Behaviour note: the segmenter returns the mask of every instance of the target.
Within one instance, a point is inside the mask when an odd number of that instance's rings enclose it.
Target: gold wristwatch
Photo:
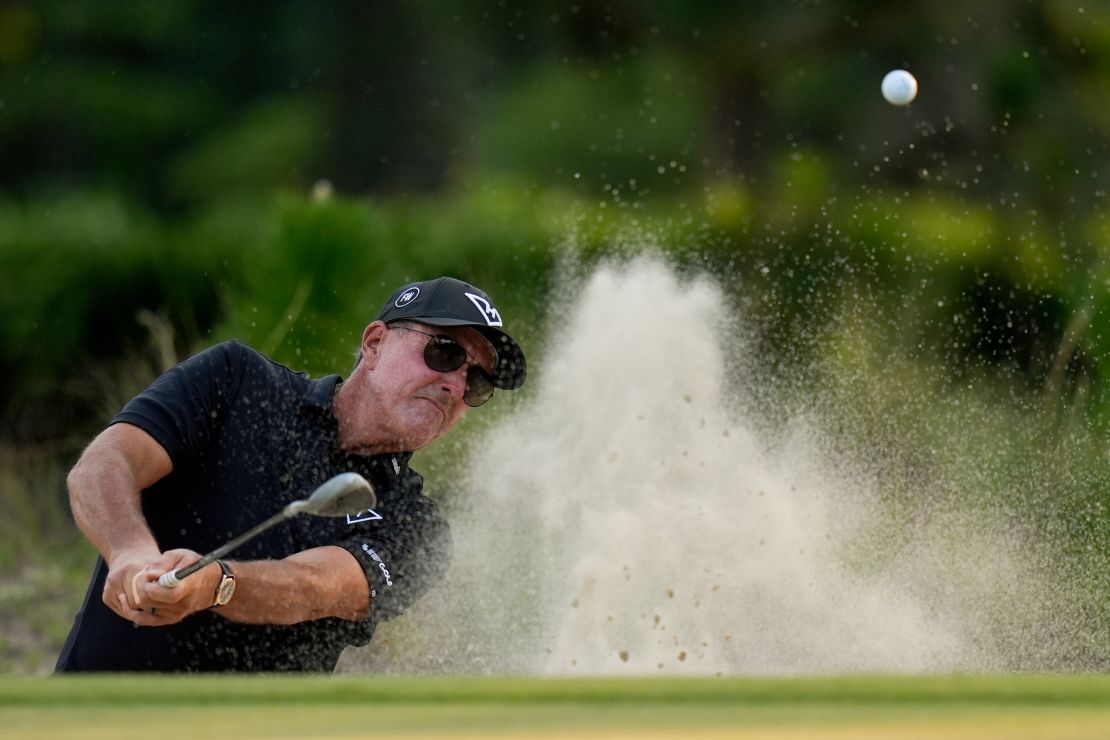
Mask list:
[[[214,596],[214,601],[210,608],[217,608],[227,604],[231,599],[235,591],[236,585],[236,577],[227,564],[221,560],[216,560],[222,571],[221,578],[216,588]]]

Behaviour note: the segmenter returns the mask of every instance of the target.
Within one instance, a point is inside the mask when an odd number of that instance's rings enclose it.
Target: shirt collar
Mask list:
[[[308,385],[303,393],[300,406],[302,410],[309,409],[315,409],[325,412],[334,412],[334,399],[336,388],[343,378],[336,374],[309,381]]]

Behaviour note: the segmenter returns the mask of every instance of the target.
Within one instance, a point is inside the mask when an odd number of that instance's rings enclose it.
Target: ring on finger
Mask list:
[[[152,607],[151,607],[149,611],[151,617],[156,617],[157,615],[156,611],[157,612],[156,608]]]

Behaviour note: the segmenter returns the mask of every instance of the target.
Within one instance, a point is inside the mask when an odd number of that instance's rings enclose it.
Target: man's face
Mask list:
[[[463,346],[471,361],[475,361],[490,374],[494,361],[494,353],[488,342],[474,329],[466,327],[437,327],[411,322],[391,326],[383,336],[373,373],[375,385],[380,393],[380,402],[386,416],[383,420],[392,431],[404,440],[406,449],[417,449],[428,444],[451,429],[465,414],[469,408],[462,398],[466,387],[467,363],[452,371],[443,372],[430,369],[424,359],[425,347],[431,339],[427,334],[449,336]]]

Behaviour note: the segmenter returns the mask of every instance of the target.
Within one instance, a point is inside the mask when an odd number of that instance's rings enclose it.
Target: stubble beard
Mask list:
[[[403,436],[402,443],[409,449],[414,450],[426,446],[440,437],[448,430],[448,421],[451,412],[447,404],[441,401],[442,408],[426,398],[415,396],[402,412],[399,426]]]

